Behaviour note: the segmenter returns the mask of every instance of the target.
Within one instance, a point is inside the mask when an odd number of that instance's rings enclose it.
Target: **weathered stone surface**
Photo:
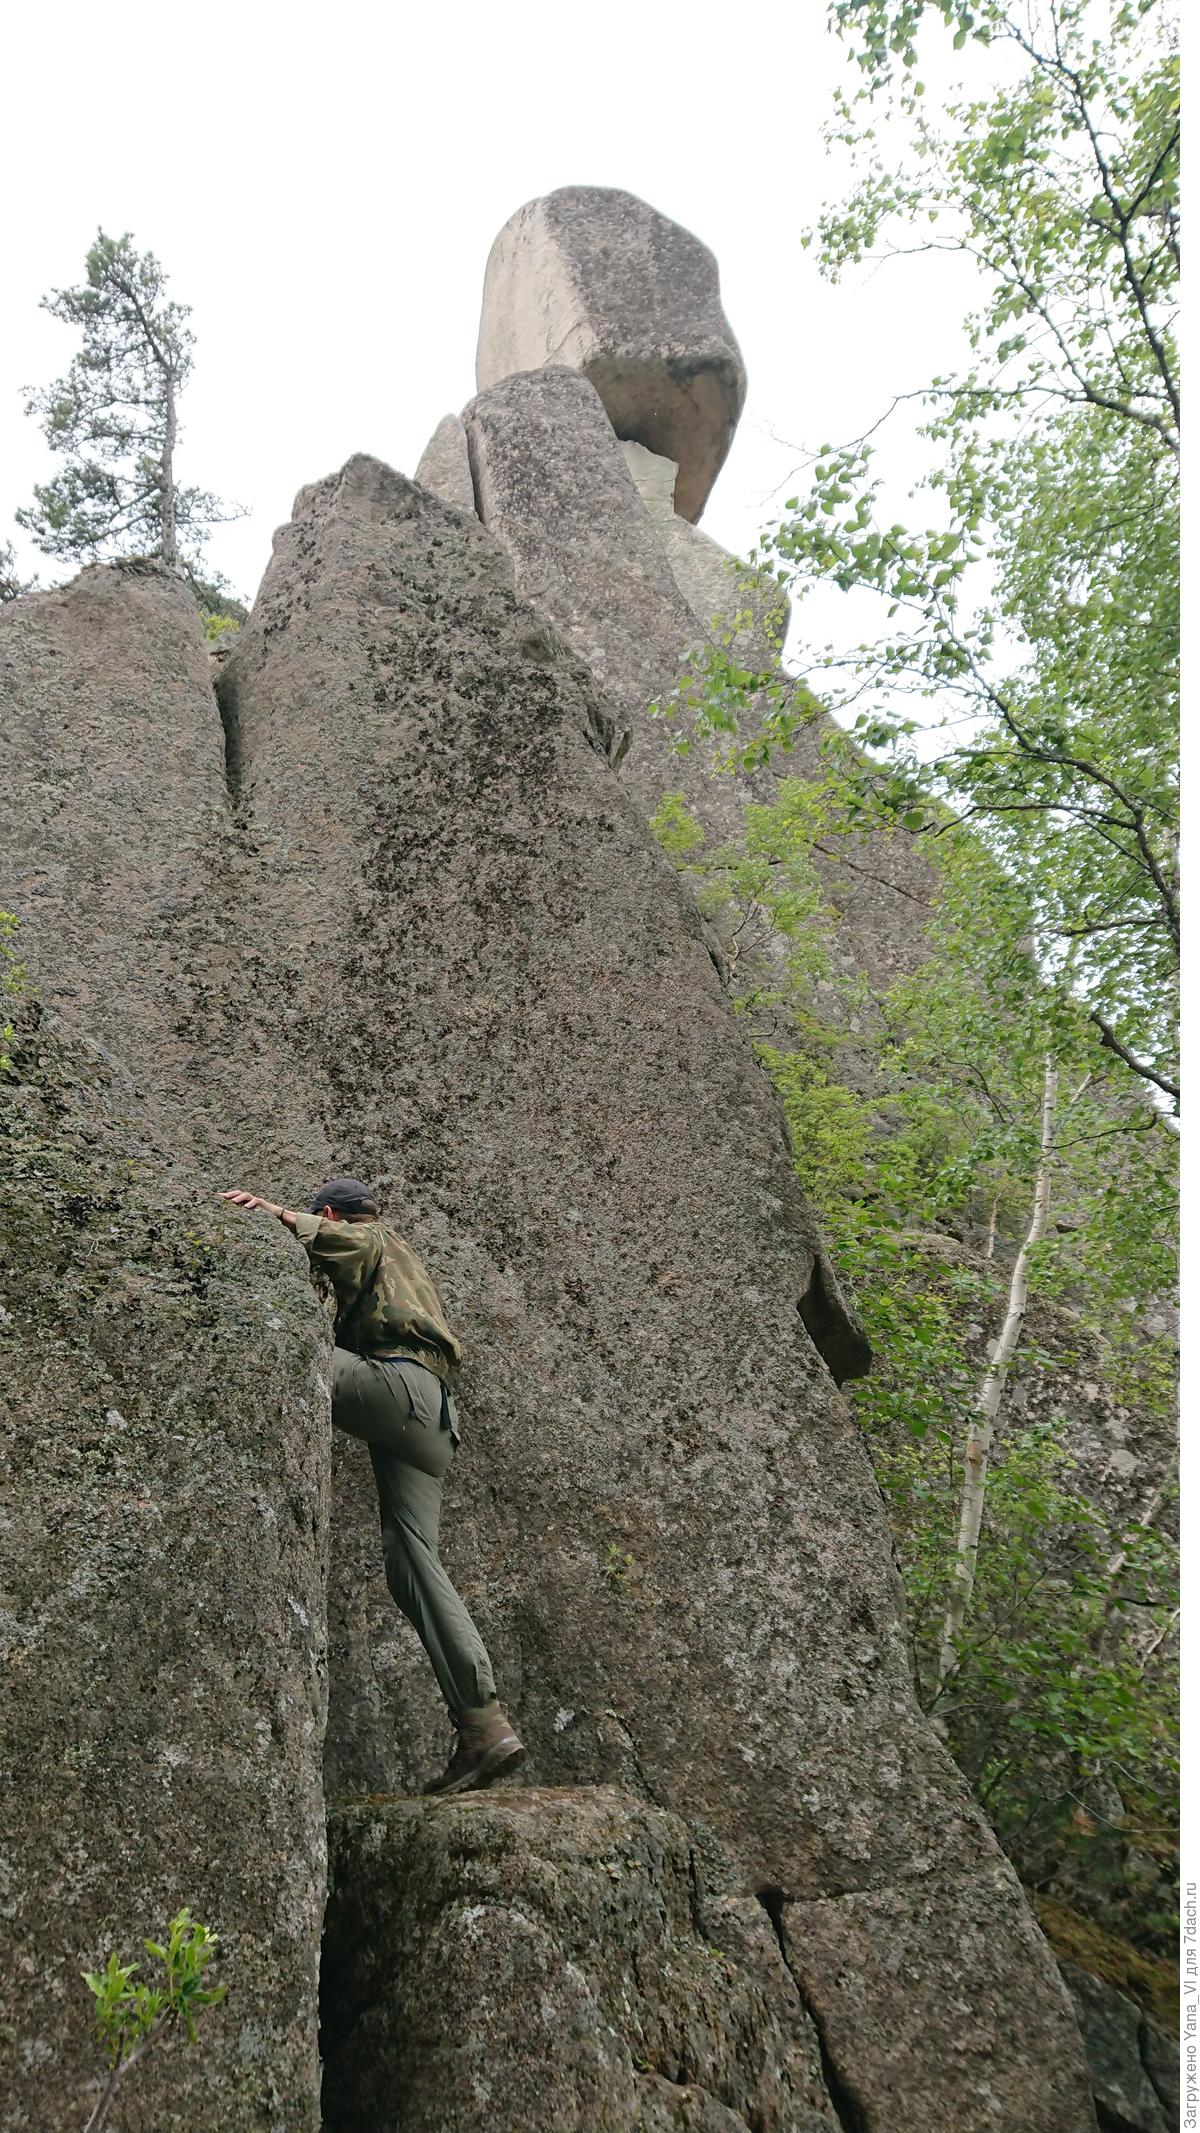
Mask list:
[[[1145,2024],[1140,2009],[1114,1988],[1072,1962],[1064,1960],[1059,1964],[1074,2004],[1083,2039],[1089,2076],[1103,2127],[1119,2133],[1169,2133],[1170,2122],[1142,2060],[1141,2037]]]
[[[318,2120],[315,1983],[324,1889],[320,1749],[324,1728],[328,1401],[325,1328],[285,1239],[232,1220],[212,1197],[227,1177],[201,1169],[204,1100],[226,1109],[199,1052],[205,893],[226,810],[221,734],[193,600],[168,574],[110,567],[0,612],[5,906],[16,910],[30,981],[0,1098],[0,1380],[3,1386],[4,1875],[1,2042],[5,2127],[34,2133],[84,2124],[102,2065],[80,1972],[115,1951],[132,1961],[182,1904],[219,1933],[228,2000],[208,2016],[201,2049],[147,2060],[118,2114],[122,2133],[159,2133],[166,2124],[313,2133]]]
[[[745,397],[746,379],[741,354],[720,304],[717,264],[711,252],[690,233],[630,194],[606,188],[567,187],[527,204],[508,221],[493,244],[486,269],[476,367],[477,386],[481,391],[514,374],[559,365],[583,373],[596,388],[616,433],[679,463],[675,509],[690,521],[698,518],[728,450]]]
[[[711,618],[703,616],[703,583],[726,567],[695,529],[664,529],[659,474],[648,506],[638,493],[624,454],[586,381],[558,369],[506,379],[464,409],[482,518],[503,543],[512,561],[518,588],[582,657],[629,738],[620,776],[645,816],[653,815],[667,791],[681,791],[712,847],[742,839],[746,802],[773,803],[778,777],[810,775],[818,765],[819,731],[802,729],[794,753],[748,775],[713,777],[710,766],[720,747],[700,745],[683,757],[673,750],[670,722],[647,717],[647,705],[670,694],[690,653],[707,637]],[[833,977],[866,973],[882,984],[918,964],[931,891],[928,873],[910,837],[839,840],[836,857],[821,862],[833,917],[827,935]],[[740,931],[737,950],[745,962],[777,954],[780,944],[761,925]],[[764,650],[761,620],[754,631],[758,651]],[[729,927],[741,926],[742,913],[730,914]],[[781,1019],[777,1037],[786,1043],[787,1024]]]
[[[466,433],[458,415],[448,414],[439,422],[417,465],[415,481],[448,503],[475,516],[476,509]]]
[[[981,1863],[978,1873],[950,1881],[933,1866],[923,1883],[858,1891],[835,1902],[798,1900],[782,1906],[782,1941],[787,1961],[820,2030],[828,2062],[838,2071],[842,2119],[858,2133],[895,2133],[895,2128],[976,2128],[1005,2133],[1018,2126],[1048,2133],[1096,2124],[1079,2058],[1079,2039],[1069,1996],[1056,1975],[1046,1975],[1042,1937],[1013,1874],[1002,1864]],[[915,2004],[924,2012],[911,2024],[901,2011]],[[865,2027],[871,2032],[869,2049],[861,2049]],[[873,2008],[879,2019],[864,2021],[864,2011]],[[937,2009],[935,2026],[923,2010]]]
[[[148,1081],[151,1060],[155,1090],[179,1099],[196,1078],[195,1046],[178,1025],[189,983],[188,924],[205,898],[209,855],[228,809],[221,727],[213,699],[207,649],[188,587],[158,564],[88,568],[65,589],[12,603],[0,613],[0,689],[3,693],[5,895],[19,897],[23,940],[36,955],[37,976],[64,1031],[85,1034]]]
[[[1179,2042],[1166,2034],[1153,2023],[1143,2018],[1141,2037],[1141,2052],[1143,2064],[1164,2110],[1169,2128],[1175,2133],[1179,2122],[1181,2059]]]
[[[571,370],[557,368],[508,378],[470,402],[464,412],[480,513],[511,558],[517,588],[583,658],[611,709],[642,727],[647,704],[674,681],[681,655],[700,639],[695,618],[675,581],[660,539],[630,475],[621,449],[592,385]]]
[[[701,638],[711,637],[728,646],[731,655],[754,673],[776,672],[788,626],[790,606],[785,592],[766,572],[750,570],[674,509],[675,463],[654,455],[637,443],[625,442],[621,452],[661,542],[676,582],[700,628]]]
[[[635,2133],[639,2127],[694,2133],[840,2133],[822,2078],[819,2043],[762,1907],[749,1891],[710,1894],[682,1821],[608,1787],[496,1793],[436,1804],[367,1802],[335,1808],[331,1818],[330,1897],[322,1967],[324,2110],[328,2133],[345,2133],[378,2123],[378,2098],[388,2098],[389,2123],[427,2133],[567,2133]]]
[[[259,851],[265,949],[248,1012],[269,1032],[283,1001],[296,1016],[293,1052],[338,1160],[388,1187],[390,1212],[432,1265],[466,1345],[463,1455],[452,1481],[446,1555],[481,1624],[540,1782],[615,1783],[686,1819],[697,1849],[719,1849],[744,1884],[823,1907],[831,1965],[858,1959],[856,1904],[886,1898],[917,1982],[901,2008],[928,2066],[918,2105],[899,2100],[888,2133],[930,2133],[929,2095],[956,2130],[996,2123],[972,2089],[964,2099],[939,1994],[965,1909],[988,1893],[993,1969],[1020,1981],[1030,2024],[1014,2033],[1006,2004],[983,1997],[976,2044],[1002,2072],[1009,2133],[1050,2133],[1044,2098],[1056,2098],[1055,2133],[1083,2133],[1093,2122],[1060,1981],[985,1825],[911,1699],[898,1580],[870,1462],[801,1321],[825,1281],[826,1344],[857,1341],[796,1185],[777,1102],[732,1020],[691,904],[606,764],[611,726],[586,677],[519,599],[496,542],[376,462],[358,460],[301,496],[229,669],[229,711],[247,832]],[[337,1786],[407,1789],[439,1746],[426,1670],[383,1595],[366,1463],[351,1446],[337,1512],[330,1771]],[[861,2023],[839,2037],[838,2080],[869,2087],[875,2035]],[[596,2091],[621,2078],[596,2042]]]

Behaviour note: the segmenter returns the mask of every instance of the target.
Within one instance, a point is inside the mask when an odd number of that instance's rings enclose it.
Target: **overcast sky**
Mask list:
[[[954,362],[970,287],[958,263],[907,261],[827,286],[799,234],[843,180],[819,140],[835,84],[852,79],[844,53],[825,33],[823,0],[755,13],[619,4],[597,12],[538,4],[383,9],[352,0],[319,11],[248,3],[240,8],[25,8],[6,25],[2,121],[8,310],[0,353],[0,540],[52,462],[18,390],[65,370],[75,337],[37,308],[48,288],[78,281],[97,224],[155,251],[171,275],[171,294],[191,305],[199,358],[184,405],[179,475],[247,505],[250,516],[215,533],[210,560],[251,597],[297,489],[364,449],[411,473],[437,420],[472,396],[480,290],[488,248],[499,227],[523,201],[569,182],[625,187],[696,232],[718,255],[725,306],[747,361],[751,390],[740,430],[703,522],[711,534],[742,553],[770,518],[804,449],[857,435],[892,399]],[[920,462],[902,426],[884,436],[884,463],[901,490]],[[924,69],[935,94],[951,79],[940,36]],[[17,536],[18,555],[48,582],[61,575]],[[846,628],[838,595],[829,594],[829,632]]]

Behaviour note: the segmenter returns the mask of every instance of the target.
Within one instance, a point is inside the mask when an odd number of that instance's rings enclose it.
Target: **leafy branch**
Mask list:
[[[152,2048],[181,2031],[191,2043],[196,2039],[196,2020],[200,2010],[215,2005],[226,1995],[226,1986],[205,1986],[204,1974],[218,1947],[217,1936],[192,1918],[186,1907],[170,1922],[166,1943],[144,1940],[144,1949],[164,1966],[163,1982],[155,1988],[136,1980],[139,1964],[121,1964],[114,1951],[103,1970],[82,1973],[94,1999],[96,2031],[108,2061],[109,2074],[83,2132],[102,2133],[119,2089]]]

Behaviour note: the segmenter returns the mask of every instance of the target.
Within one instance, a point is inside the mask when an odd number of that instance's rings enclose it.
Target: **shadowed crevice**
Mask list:
[[[777,1887],[766,1887],[755,1892],[772,1925],[784,1965],[792,1979],[817,2038],[824,2085],[831,2105],[843,2133],[869,2133],[866,2121],[861,2113],[856,2099],[834,2063],[820,2017],[808,1998],[789,1961],[783,1917],[785,1899],[783,1891]]]
[[[845,1295],[830,1261],[819,1248],[814,1257],[807,1285],[800,1299],[798,1308],[804,1325],[837,1385],[867,1374],[873,1361],[870,1342],[854,1308]]]
[[[243,753],[237,703],[237,690],[235,673],[227,661],[218,667],[213,684],[223,735],[225,781],[231,802],[235,807],[239,804],[241,796],[243,765]]]

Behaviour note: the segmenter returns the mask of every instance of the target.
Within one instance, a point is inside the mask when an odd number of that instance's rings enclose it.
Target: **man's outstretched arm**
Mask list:
[[[296,1231],[296,1212],[240,1189],[232,1189],[221,1192],[221,1198],[250,1210],[259,1209],[283,1221],[286,1226]]]
[[[278,1218],[296,1234],[314,1266],[330,1280],[340,1308],[344,1309],[354,1303],[363,1285],[374,1250],[374,1242],[363,1234],[368,1225],[346,1221],[330,1221],[311,1213],[288,1209],[240,1189],[232,1189],[221,1194],[222,1198],[250,1210],[259,1209]]]

